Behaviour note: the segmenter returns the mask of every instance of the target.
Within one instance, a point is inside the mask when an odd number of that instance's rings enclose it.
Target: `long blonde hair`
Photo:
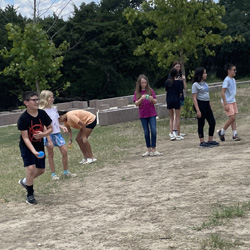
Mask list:
[[[145,93],[149,95],[152,95],[151,87],[150,87],[148,79],[144,74],[143,74],[139,75],[139,76],[136,83],[136,91],[135,89],[136,94],[136,98],[137,100],[141,98],[141,90],[142,92],[141,85],[141,79],[144,78],[147,82],[146,88],[145,89]]]
[[[46,107],[52,108],[50,107],[49,106],[48,100],[51,95],[52,95],[54,94],[50,91],[48,90],[44,90],[40,93],[40,97],[39,108],[41,109],[48,108]]]

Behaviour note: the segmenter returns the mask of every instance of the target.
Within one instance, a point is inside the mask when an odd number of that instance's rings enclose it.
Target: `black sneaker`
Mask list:
[[[231,138],[235,141],[240,141],[241,140],[237,134]]]
[[[37,202],[34,197],[34,195],[31,195],[27,197],[26,202],[28,204],[32,205],[36,205],[37,203]]]
[[[23,183],[23,179],[25,178],[21,179],[17,182],[21,185],[21,186],[27,190],[27,186]]]
[[[208,141],[207,144],[208,144],[212,147],[215,147],[220,145],[218,142],[214,141]]]
[[[208,148],[213,147],[211,145],[205,142],[201,142],[199,145],[200,148]]]
[[[221,141],[225,141],[225,136],[221,134],[221,130],[219,130],[217,131],[218,135],[219,136]]]

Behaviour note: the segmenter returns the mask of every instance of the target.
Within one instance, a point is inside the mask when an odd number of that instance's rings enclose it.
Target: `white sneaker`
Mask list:
[[[176,136],[175,135],[170,133],[169,135],[170,137],[171,142],[172,141],[176,140]]]
[[[142,157],[150,156],[151,151],[150,153],[150,151],[146,151],[146,152],[142,154]]]
[[[83,163],[87,161],[88,160],[84,158],[78,163],[83,164],[85,164]]]
[[[183,137],[179,135],[180,136],[176,136],[176,140],[184,140],[184,137]]]
[[[52,177],[52,181],[53,179],[55,181],[60,179],[57,175],[53,175]]]
[[[150,156],[162,156],[163,154],[157,151],[153,151],[155,152],[151,151],[150,154]]]
[[[96,162],[98,160],[95,158],[87,158],[85,162],[81,163],[84,164],[88,164]]]
[[[70,172],[66,173],[68,174],[64,174],[64,176],[69,177],[76,177],[77,175],[78,174],[74,174]]]
[[[177,132],[175,131],[173,131],[173,135],[176,137],[177,136]]]

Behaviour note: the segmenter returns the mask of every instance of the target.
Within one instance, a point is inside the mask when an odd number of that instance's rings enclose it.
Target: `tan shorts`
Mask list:
[[[229,107],[228,111],[225,111],[227,116],[231,116],[238,113],[237,105],[235,101],[234,103],[228,103],[228,107]],[[224,104],[222,102],[222,104],[224,108]]]

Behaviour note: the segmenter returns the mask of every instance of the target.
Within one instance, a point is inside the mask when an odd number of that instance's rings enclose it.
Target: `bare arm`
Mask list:
[[[26,130],[22,131],[21,130],[21,135],[23,139],[24,142],[31,152],[37,157],[38,157],[38,153],[32,144],[28,136],[28,131]]]
[[[197,100],[197,93],[193,93],[192,95],[193,99],[193,103],[195,107],[197,113],[197,117],[200,118],[201,118],[201,112],[200,112]]]
[[[152,104],[156,104],[157,103],[157,99],[153,99],[155,98],[153,96],[149,96],[149,99],[148,99]]]
[[[142,102],[142,100],[146,99],[146,95],[145,94],[141,96],[141,98],[136,101],[135,100],[135,105],[138,106],[140,106]]]
[[[186,79],[185,75],[182,75],[183,87],[184,90],[187,90],[187,86]]]
[[[226,100],[225,93],[227,89],[226,88],[222,88],[221,95],[223,102],[225,111],[228,111],[228,104]]]

